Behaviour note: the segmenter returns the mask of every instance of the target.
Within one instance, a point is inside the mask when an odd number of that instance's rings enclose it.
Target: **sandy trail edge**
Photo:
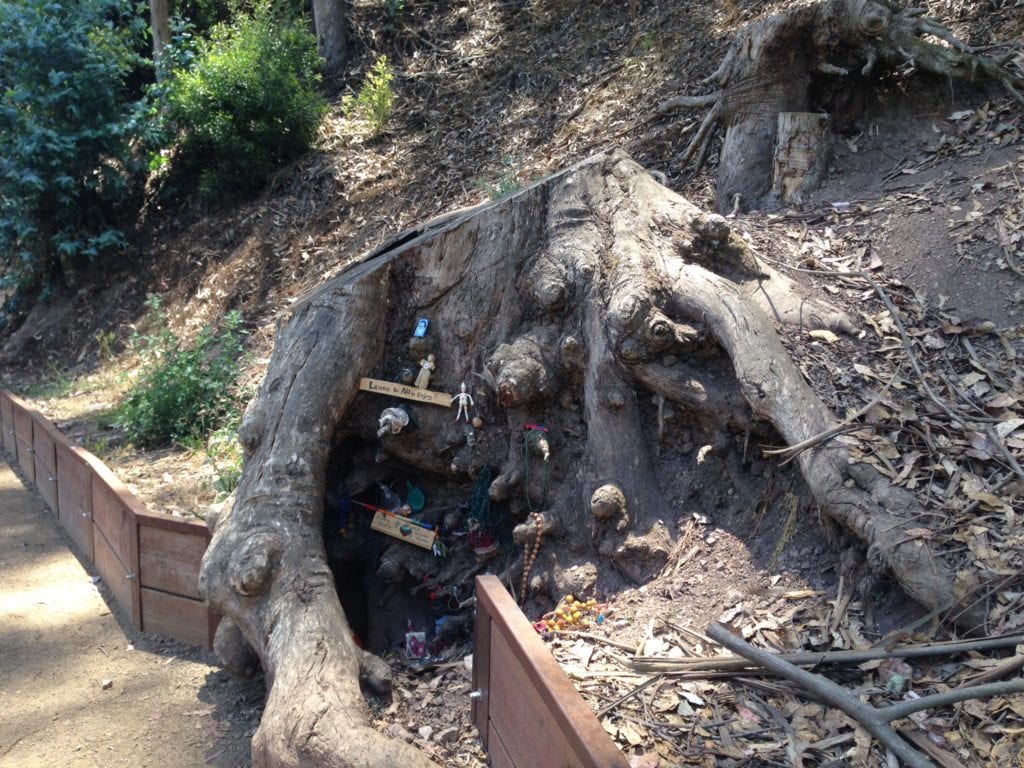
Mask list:
[[[249,765],[249,740],[263,696],[257,684],[243,684],[228,678],[216,668],[213,656],[196,648],[139,633],[118,619],[117,610],[101,582],[77,559],[55,517],[34,490],[28,490],[7,462],[11,458],[0,451],[0,765],[4,768],[67,766],[192,768],[209,765],[224,768],[244,768]]]

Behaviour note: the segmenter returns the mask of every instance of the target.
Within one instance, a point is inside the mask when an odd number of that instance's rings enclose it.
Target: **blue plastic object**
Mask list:
[[[420,318],[417,323],[414,332],[414,337],[420,338],[425,337],[429,324],[429,320],[426,318]]]

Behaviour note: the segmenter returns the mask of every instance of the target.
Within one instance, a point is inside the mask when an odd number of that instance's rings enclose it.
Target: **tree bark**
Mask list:
[[[977,55],[936,20],[923,16],[922,8],[905,8],[891,0],[824,0],[756,20],[739,31],[716,72],[707,80],[719,88],[714,93],[691,97],[675,97],[658,106],[658,113],[680,107],[711,106],[704,121],[684,152],[684,162],[696,155],[698,168],[704,163],[717,123],[725,128],[718,169],[716,209],[721,213],[778,206],[779,196],[772,188],[772,162],[779,113],[808,111],[813,103],[826,102],[829,91],[869,87],[872,76],[886,68],[918,69],[943,76],[974,80],[986,79],[998,81],[1021,103],[1024,80],[994,60]],[[936,44],[925,37],[940,38],[944,43]]]
[[[819,113],[802,113],[781,112],[778,117],[778,127],[774,157],[772,194],[783,202],[801,203],[804,195],[818,189],[824,181],[830,150],[829,116]]]
[[[325,475],[330,453],[362,441],[378,459],[403,462],[440,482],[467,483],[485,468],[497,468],[489,497],[503,500],[513,521],[529,519],[524,541],[553,540],[549,552],[595,551],[639,581],[658,571],[671,544],[665,522],[681,514],[668,501],[654,470],[651,423],[639,406],[645,391],[672,403],[712,432],[778,433],[794,444],[837,424],[781,345],[772,319],[850,329],[849,320],[826,305],[796,296],[796,285],[758,263],[722,217],[700,211],[618,152],[603,154],[506,198],[407,232],[295,305],[291,320],[278,339],[266,378],[240,432],[246,460],[233,510],[217,522],[201,573],[201,590],[238,628],[261,662],[269,685],[269,703],[254,741],[254,766],[423,766],[429,761],[407,745],[383,739],[371,728],[357,680],[366,660],[354,644],[328,566],[322,531]],[[933,609],[954,603],[953,572],[927,542],[902,532],[916,524],[917,502],[832,441],[801,454],[801,474],[821,508],[861,536],[913,597]],[[437,356],[431,390],[458,393],[461,382],[488,382],[489,390],[473,392],[475,412],[487,426],[478,431],[442,407],[410,403],[410,427],[378,437],[378,417],[387,399],[357,389],[361,376],[398,381],[403,368],[430,352]],[[450,552],[444,568],[472,574],[486,567],[462,552]],[[394,556],[389,563],[425,579],[422,549],[413,557]],[[420,317],[432,319],[427,338],[409,338]],[[231,652],[232,664],[245,667],[246,653]],[[679,471],[690,469],[697,458],[682,456]],[[534,432],[543,423],[544,446]]]
[[[314,24],[318,43],[318,50],[324,61],[324,73],[329,76],[339,73],[349,58],[349,27],[347,3],[343,0],[313,0],[312,4]]]
[[[156,76],[159,81],[163,76],[161,65],[163,50],[171,41],[170,17],[169,8],[169,0],[150,0],[153,60],[156,68]]]

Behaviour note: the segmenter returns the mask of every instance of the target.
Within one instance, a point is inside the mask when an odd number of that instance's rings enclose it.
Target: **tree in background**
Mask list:
[[[349,56],[349,30],[347,9],[344,0],[312,0],[312,6],[318,49],[324,61],[324,71],[328,76],[338,73]]]
[[[164,48],[171,43],[170,5],[169,0],[150,0],[150,24],[152,32],[152,44],[153,58],[157,78],[161,79],[162,71],[160,65]]]
[[[0,257],[8,290],[13,286],[30,293],[71,280],[75,270],[125,243],[124,235],[116,225],[116,208],[127,199],[129,175],[136,166],[130,144],[146,127],[140,123],[142,101],[127,85],[130,74],[145,63],[137,52],[146,28],[128,0],[81,0],[72,4],[45,0],[21,0],[0,3]]]

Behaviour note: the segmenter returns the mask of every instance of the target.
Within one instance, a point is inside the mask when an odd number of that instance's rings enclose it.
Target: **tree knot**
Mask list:
[[[245,596],[255,596],[264,592],[269,584],[271,577],[279,562],[284,548],[284,541],[279,533],[268,531],[259,531],[254,533],[232,554],[229,569],[231,586],[239,594]]]

